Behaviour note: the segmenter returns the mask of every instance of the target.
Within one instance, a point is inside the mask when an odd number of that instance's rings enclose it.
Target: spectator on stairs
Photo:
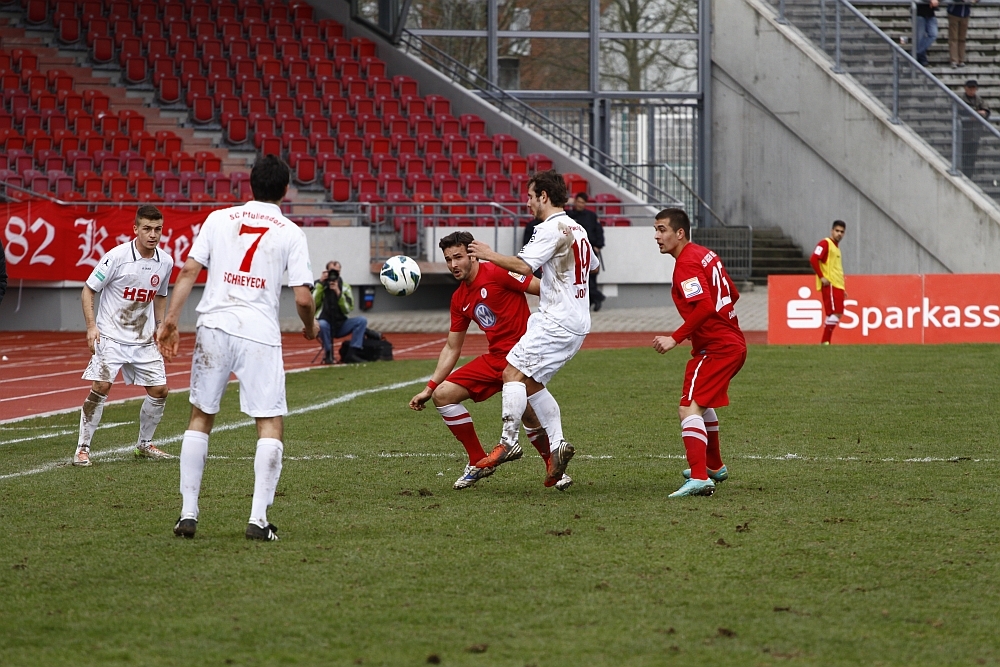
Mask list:
[[[978,155],[979,139],[983,131],[982,124],[969,115],[963,114],[961,126],[962,142],[962,152],[961,171],[967,176],[972,178]],[[985,119],[989,119],[991,112],[984,101],[978,94],[978,82],[974,79],[968,79],[965,84],[964,92],[960,98]]]
[[[966,39],[972,5],[978,3],[979,0],[955,0],[947,7],[948,25],[948,36],[951,67],[956,68],[964,67],[966,58]]]
[[[917,59],[919,63],[925,67],[929,65],[927,52],[938,36],[938,25],[935,13],[940,0],[921,0],[916,3],[916,33]]]

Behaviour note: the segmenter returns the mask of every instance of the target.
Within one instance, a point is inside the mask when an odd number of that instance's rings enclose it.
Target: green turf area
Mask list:
[[[51,467],[73,453],[76,414],[2,426],[0,476],[37,468],[41,473],[0,479],[0,665],[140,664],[145,665],[419,665],[438,660],[444,665],[944,665],[1000,664],[1000,608],[998,400],[998,347],[753,347],[731,390],[732,405],[720,411],[724,454],[732,476],[713,497],[668,500],[685,466],[675,411],[687,350],[660,357],[648,349],[582,352],[550,385],[578,454],[568,469],[578,483],[566,493],[542,487],[543,465],[525,441],[526,455],[465,492],[450,489],[465,463],[463,453],[432,408],[418,415],[405,406],[420,384],[371,393],[287,418],[284,471],[270,519],[280,527],[279,543],[248,543],[243,536],[253,482],[254,430],[246,425],[212,435],[196,540],[180,540],[170,532],[180,507],[177,462],[137,462],[123,455],[101,456],[92,468]],[[288,375],[289,405],[293,409],[427,376],[434,362],[392,362]],[[171,397],[158,435],[176,455],[188,412],[185,393]],[[487,449],[499,434],[499,397],[471,408]],[[94,450],[114,450],[134,441],[136,423],[98,431]],[[104,423],[136,421],[138,402],[106,408]],[[243,420],[232,386],[216,426]],[[10,440],[63,431],[72,433],[14,444]]]

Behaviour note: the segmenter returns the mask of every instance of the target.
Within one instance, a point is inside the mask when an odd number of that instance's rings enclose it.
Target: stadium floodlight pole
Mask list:
[[[833,69],[834,72],[839,74],[845,72],[841,65],[841,4],[842,0],[836,0],[835,5],[835,65]]]
[[[820,42],[821,50],[826,51],[827,33],[826,10],[826,4],[825,0],[820,0]]]
[[[397,45],[400,43],[403,30],[404,30],[408,15],[413,0],[405,0],[396,18],[396,22],[391,37],[391,43]]]
[[[958,166],[959,158],[959,140],[961,129],[959,118],[959,109],[958,104],[952,101],[952,127],[951,166],[949,173],[956,176],[960,173]]]
[[[899,113],[899,52],[894,48],[892,49],[893,61],[893,70],[892,93],[893,97],[892,114],[890,122],[897,125],[900,124]]]

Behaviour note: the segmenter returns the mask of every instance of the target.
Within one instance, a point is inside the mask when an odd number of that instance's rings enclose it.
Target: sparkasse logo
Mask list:
[[[848,276],[844,315],[838,326],[837,343],[903,343],[1000,342],[1000,275],[992,274],[962,275],[937,274],[933,275],[873,276]],[[814,276],[772,276],[769,280],[769,343],[816,343],[825,318]]]

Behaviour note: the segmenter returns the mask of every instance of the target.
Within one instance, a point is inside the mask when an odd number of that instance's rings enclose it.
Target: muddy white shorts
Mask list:
[[[164,362],[155,344],[142,345],[124,344],[101,335],[100,341],[95,345],[95,351],[82,377],[85,380],[113,383],[120,370],[126,384],[131,384],[147,387],[162,386],[167,384]]]
[[[563,366],[573,357],[583,344],[586,335],[575,334],[556,324],[540,313],[534,313],[529,317],[526,332],[507,355],[507,360],[512,366],[541,384],[546,385]]]
[[[285,390],[285,381],[281,347],[268,345],[231,335],[219,329],[198,327],[192,363],[191,378],[190,403],[206,414],[217,414],[231,373],[235,374],[239,382],[241,411],[253,418],[281,416],[287,412]]]

